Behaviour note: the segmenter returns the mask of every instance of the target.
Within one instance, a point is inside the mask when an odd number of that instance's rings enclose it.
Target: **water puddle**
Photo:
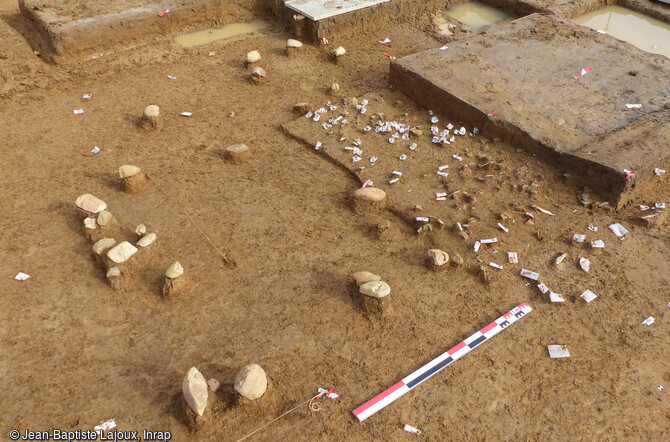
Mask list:
[[[493,24],[501,21],[509,17],[509,14],[480,2],[475,1],[454,5],[445,11],[446,15],[457,20],[466,25],[474,29]]]
[[[578,17],[571,20],[577,24],[587,26],[593,29],[605,32],[621,40],[628,42],[645,51],[664,55],[670,58],[670,25],[661,21],[620,6],[609,6]]]
[[[175,42],[184,47],[192,47],[209,43],[222,39],[228,38],[239,35],[251,33],[268,27],[268,23],[262,19],[258,19],[248,23],[234,23],[226,25],[220,28],[212,28],[194,32],[179,35],[175,37]]]

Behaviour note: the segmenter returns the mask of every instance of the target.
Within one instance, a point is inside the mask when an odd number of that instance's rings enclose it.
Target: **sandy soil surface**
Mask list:
[[[428,440],[485,439],[668,440],[670,433],[669,371],[670,233],[667,226],[645,228],[636,205],[618,213],[583,207],[577,197],[583,191],[549,165],[483,134],[459,139],[453,152],[424,143],[396,189],[388,185],[390,210],[374,215],[354,215],[350,195],[363,179],[287,133],[280,126],[295,119],[293,104],[307,101],[315,108],[350,97],[385,98],[370,108],[391,118],[429,126],[429,114],[388,89],[388,53],[400,57],[441,45],[433,37],[430,18],[372,33],[341,37],[322,49],[307,45],[299,58],[287,59],[283,50],[288,34],[278,24],[257,36],[186,50],[165,42],[88,61],[44,65],[21,33],[31,34],[14,1],[0,0],[0,158],[5,172],[0,180],[0,288],[0,394],[5,408],[0,418],[2,438],[11,430],[89,429],[113,417],[121,430],[171,430],[174,440],[237,440],[317,393],[316,388],[333,386],[340,399],[322,401],[323,411],[313,412],[304,405],[250,439],[411,440],[402,424],[419,427]],[[94,260],[73,201],[84,192],[100,197],[127,231],[142,222],[159,236],[138,265],[126,292],[111,291]],[[534,307],[532,314],[362,424],[356,421],[350,411],[524,300]],[[210,416],[204,428],[194,433],[186,424],[180,383],[192,365],[224,384],[209,400]],[[384,317],[366,317],[356,306],[352,272],[373,271],[390,284],[392,309]],[[251,362],[260,364],[270,377],[271,387],[258,403],[234,406],[232,383],[238,369]],[[171,300],[160,299],[160,284],[165,267],[175,259],[184,264],[188,290]],[[121,164],[136,164],[156,180],[140,194],[123,193],[116,172]],[[465,266],[436,274],[425,265],[426,251],[435,247],[462,254]],[[397,165],[380,134],[363,149],[383,159],[370,173],[382,184]],[[467,191],[472,197],[436,202],[432,192],[446,187],[433,168],[444,160],[453,171],[453,187]],[[146,104],[159,104],[165,116],[165,129],[158,133],[139,130],[136,121]],[[243,60],[249,50],[260,50],[268,77],[263,85],[249,85]],[[540,272],[549,287],[567,299],[555,305],[518,275],[521,266]],[[418,235],[412,219],[418,206],[447,223],[447,228]],[[233,165],[221,155],[226,146],[244,141],[254,154],[249,164]],[[192,217],[216,244],[234,258],[238,266],[229,269],[185,215]],[[587,241],[603,239],[607,246],[599,254],[569,240],[575,232],[587,234]],[[548,344],[567,344],[573,357],[554,361],[547,354]],[[475,216],[470,242],[460,237],[452,225]],[[534,226],[520,213],[534,203],[554,212],[554,217],[535,212]],[[326,50],[341,44],[348,48],[345,62],[333,65]],[[496,235],[502,242],[473,253],[472,240]],[[659,203],[667,173],[657,189],[635,204]],[[621,242],[606,227],[617,221],[631,231]],[[376,225],[383,220],[391,221],[393,235],[379,240]],[[484,282],[478,267],[493,260],[505,269],[489,268],[490,282]],[[510,213],[508,235],[496,227],[501,211]],[[486,173],[479,171],[480,152],[497,165]],[[504,257],[509,250],[519,252],[519,265],[509,265]],[[599,296],[588,305],[579,296],[587,288]],[[578,257],[591,259],[590,273],[579,270]],[[563,251],[570,257],[559,269],[552,262]],[[327,93],[333,81],[341,86],[340,98]],[[18,271],[32,275],[26,282],[13,280]],[[451,154],[461,153],[472,175]],[[650,315],[657,321],[650,327],[639,324]]]

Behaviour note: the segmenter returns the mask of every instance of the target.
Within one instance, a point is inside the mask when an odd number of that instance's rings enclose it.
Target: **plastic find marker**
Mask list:
[[[533,310],[527,303],[522,303],[455,346],[376,396],[354,410],[353,414],[361,422],[376,413],[457,360],[484,342],[490,339],[512,324]]]

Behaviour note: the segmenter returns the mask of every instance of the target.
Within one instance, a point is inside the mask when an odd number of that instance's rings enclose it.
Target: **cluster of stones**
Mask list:
[[[245,59],[245,68],[252,68],[249,80],[252,84],[259,84],[267,79],[267,75],[266,71],[258,65],[262,59],[261,54],[256,50],[247,53]]]
[[[209,392],[215,393],[220,388],[221,384],[217,379],[213,378],[206,380],[203,374],[195,367],[191,367],[185,376],[182,383],[182,391],[186,404],[185,410],[188,423],[194,429],[201,429],[208,417],[208,403],[211,402]],[[233,384],[234,390],[238,393],[236,400],[238,405],[257,401],[266,393],[268,386],[268,380],[265,372],[262,367],[257,364],[249,364],[242,368],[237,374]]]
[[[96,262],[105,269],[107,281],[113,289],[118,290],[125,288],[126,277],[132,266],[132,258],[138,251],[151,245],[156,239],[156,233],[146,233],[146,226],[139,225],[136,231],[138,238],[135,245],[127,241],[117,242],[115,238],[122,233],[113,215],[107,209],[107,203],[90,194],[83,194],[76,199],[75,204],[80,214],[84,218],[83,223],[85,236],[93,243],[92,249]]]
[[[254,50],[247,53],[245,59],[245,68],[252,68],[249,80],[252,84],[257,85],[267,80],[267,72],[259,65],[262,59],[260,52],[256,50]],[[300,41],[293,39],[287,39],[285,51],[288,58],[295,58],[301,53],[303,45]]]
[[[436,271],[440,271],[448,268],[450,261],[453,266],[459,266],[463,265],[464,261],[460,254],[453,251],[448,253],[442,250],[438,249],[430,249],[427,253],[429,267]]]
[[[390,305],[388,298],[391,290],[389,285],[385,282],[381,281],[381,277],[370,272],[366,271],[360,271],[352,275],[358,289],[358,294],[357,298],[359,308],[366,314],[372,316],[379,316],[384,314],[389,311]]]

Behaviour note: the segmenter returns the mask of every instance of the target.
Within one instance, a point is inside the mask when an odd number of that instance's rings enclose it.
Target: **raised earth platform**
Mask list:
[[[485,33],[452,43],[444,50],[438,48],[399,59],[390,65],[390,83],[423,106],[455,117],[482,128],[487,135],[501,138],[534,153],[561,168],[620,207],[655,182],[655,168],[666,169],[670,162],[670,89],[666,83],[670,73],[670,59],[647,53],[607,35],[603,35],[552,16],[534,14],[503,25],[492,27]],[[591,68],[583,75],[582,68]],[[631,175],[624,170],[637,171]]]
[[[85,56],[98,53],[117,46],[130,47],[158,38],[163,38],[185,30],[197,29],[212,26],[221,26],[233,22],[246,21],[256,18],[261,14],[275,11],[275,0],[187,0],[176,2],[169,0],[99,0],[95,1],[81,0],[75,2],[67,0],[19,0],[21,13],[32,21],[48,42],[49,47],[45,48],[48,56],[56,57],[66,55]]]

